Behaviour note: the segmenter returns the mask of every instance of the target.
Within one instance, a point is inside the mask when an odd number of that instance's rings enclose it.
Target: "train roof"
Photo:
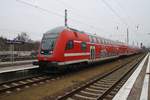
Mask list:
[[[86,32],[77,30],[78,29],[70,28],[69,27],[70,30],[75,31],[80,33],[84,33],[88,35],[89,36],[90,36],[102,39],[106,41],[111,41],[112,44],[122,45],[127,46],[127,44],[123,42],[118,41],[114,41],[106,38],[95,35],[91,33]]]
[[[68,29],[73,31],[78,32],[82,34],[88,34],[86,35],[90,36],[102,39],[106,41],[111,41],[112,44],[123,45],[127,46],[128,45],[124,43],[119,41],[115,41],[108,39],[95,35],[94,35],[91,33],[86,32],[78,30],[73,28],[61,26],[54,28],[44,33],[45,34],[52,34],[59,35],[59,33],[61,33],[64,29]]]
[[[53,33],[57,34],[61,33],[65,28],[66,30],[66,27],[60,26],[61,27],[57,27],[47,31],[47,32],[44,33],[46,34]]]

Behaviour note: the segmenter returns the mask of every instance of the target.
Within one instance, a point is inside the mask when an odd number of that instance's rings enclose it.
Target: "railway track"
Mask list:
[[[92,80],[90,80],[76,88],[72,89],[71,91],[67,91],[64,95],[58,96],[57,95],[56,100],[98,100],[105,99],[103,100],[112,99],[121,87],[126,81],[136,68],[137,66],[144,56],[137,56],[139,57],[133,59],[130,61],[126,63],[121,65],[115,69],[109,72],[104,74],[91,79]]]
[[[48,81],[56,78],[57,77],[53,78],[55,77],[53,76],[54,77],[43,74],[39,74],[41,75],[36,75],[28,77],[22,78],[23,79],[18,79],[14,80],[1,83],[0,84],[0,94],[6,93],[10,93],[15,90],[19,91],[20,90],[23,88],[27,88],[32,85],[37,85],[38,83],[42,83],[41,84],[45,82],[49,82]]]

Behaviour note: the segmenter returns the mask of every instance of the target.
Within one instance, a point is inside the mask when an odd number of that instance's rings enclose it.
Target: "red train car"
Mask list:
[[[118,57],[122,55],[130,55],[136,53],[137,53],[139,48],[132,48],[132,47],[127,45],[120,42],[116,42],[111,40],[100,37],[98,37],[82,31],[78,31],[78,30],[66,27],[58,27],[46,32],[43,36],[39,50],[38,57],[38,63],[41,68],[46,66],[47,67],[53,67],[51,66],[59,67],[65,65],[67,65],[79,63],[93,63],[95,62]]]

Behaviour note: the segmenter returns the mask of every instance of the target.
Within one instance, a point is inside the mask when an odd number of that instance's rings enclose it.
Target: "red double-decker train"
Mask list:
[[[61,68],[62,66],[85,63],[93,63],[101,61],[108,59],[116,58],[123,55],[129,55],[134,54],[139,52],[141,50],[137,47],[135,47],[129,46],[123,43],[114,41],[97,36],[81,31],[78,31],[78,30],[66,27],[58,27],[46,32],[43,36],[39,50],[38,57],[38,64],[40,68],[50,67],[54,67]]]

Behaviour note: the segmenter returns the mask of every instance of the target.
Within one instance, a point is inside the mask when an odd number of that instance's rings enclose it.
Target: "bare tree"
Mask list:
[[[16,40],[24,42],[32,42],[32,40],[31,40],[26,32],[22,32],[21,34],[17,34],[19,35],[15,38],[13,39]]]

